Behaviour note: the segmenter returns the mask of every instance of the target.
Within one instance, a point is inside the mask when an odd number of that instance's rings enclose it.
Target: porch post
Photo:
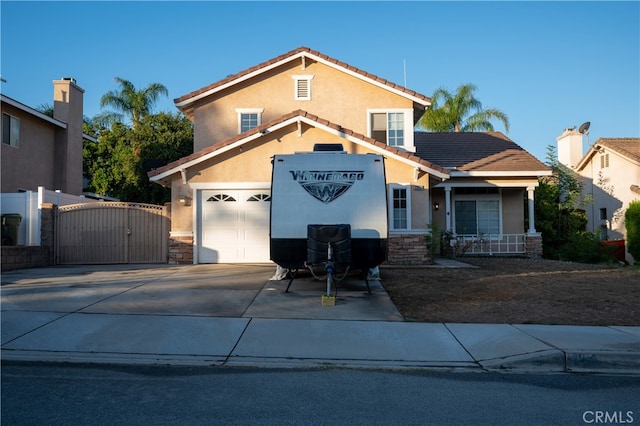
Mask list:
[[[446,217],[445,224],[445,229],[446,231],[450,231],[452,230],[451,221],[451,188],[449,187],[445,187],[445,213]]]
[[[527,187],[528,197],[528,201],[529,223],[529,227],[528,234],[535,234],[536,232],[535,226],[534,209],[534,193],[535,187]]]

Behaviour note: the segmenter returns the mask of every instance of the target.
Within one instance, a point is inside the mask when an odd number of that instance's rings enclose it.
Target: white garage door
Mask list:
[[[200,236],[198,253],[199,263],[236,263],[269,262],[269,234],[270,190],[242,190],[205,190],[201,191],[199,222]]]

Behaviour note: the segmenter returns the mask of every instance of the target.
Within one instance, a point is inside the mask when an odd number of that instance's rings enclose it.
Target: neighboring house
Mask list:
[[[624,216],[630,202],[640,200],[640,138],[598,138],[583,156],[583,135],[574,129],[566,129],[561,136],[557,138],[558,148],[558,161],[576,172],[583,180],[583,195],[590,195],[593,201],[585,207],[588,220],[587,229],[592,232],[599,232],[602,240],[623,240],[627,237]],[[624,258],[628,263],[633,263],[634,259],[627,251]]]
[[[82,133],[83,117],[83,98],[84,90],[79,87],[71,77],[53,81],[54,91],[53,118],[4,95],[1,95],[2,125],[1,167],[1,193],[12,193],[26,191],[38,191],[38,186],[73,195],[81,195],[83,190],[82,147],[83,139],[96,140]]]
[[[348,153],[377,153],[385,157],[389,210],[389,261],[399,263],[422,263],[429,260],[424,237],[434,222],[455,237],[452,241],[468,252],[541,254],[541,237],[535,230],[533,214],[533,195],[540,176],[550,175],[550,169],[500,133],[439,134],[415,132],[414,126],[430,104],[430,98],[305,47],[301,47],[176,99],[174,104],[194,122],[194,153],[149,173],[150,181],[172,188],[172,219],[170,263],[269,262],[269,232],[271,161],[273,155],[312,150],[315,143],[340,143]],[[291,206],[291,215],[297,214],[297,206]]]

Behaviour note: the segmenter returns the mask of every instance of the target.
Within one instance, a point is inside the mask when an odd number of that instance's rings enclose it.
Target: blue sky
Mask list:
[[[91,117],[100,112],[100,96],[118,87],[112,78],[121,76],[140,88],[156,82],[167,86],[170,96],[159,101],[155,110],[176,112],[173,99],[303,45],[391,81],[406,86],[429,97],[440,86],[454,91],[460,84],[473,83],[478,87],[476,94],[485,107],[496,107],[507,113],[512,126],[506,135],[544,162],[548,146],[567,128],[590,120],[590,142],[600,137],[640,136],[640,1],[616,2],[420,2],[312,2],[302,1],[280,2],[150,2],[14,2],[0,1],[1,25],[1,55],[2,93],[32,107],[52,103],[52,80],[72,76],[85,91],[85,115]],[[505,131],[498,122],[495,129]]]

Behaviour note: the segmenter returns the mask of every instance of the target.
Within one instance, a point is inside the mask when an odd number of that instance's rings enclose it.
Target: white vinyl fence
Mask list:
[[[43,187],[38,187],[38,192],[30,191],[15,193],[4,193],[0,194],[0,210],[2,215],[9,214],[18,214],[22,217],[18,232],[18,237],[16,245],[39,246],[40,244],[41,203],[52,203],[58,206],[87,202],[99,202],[99,200],[90,199],[83,196],[76,196],[56,191],[48,190]]]

